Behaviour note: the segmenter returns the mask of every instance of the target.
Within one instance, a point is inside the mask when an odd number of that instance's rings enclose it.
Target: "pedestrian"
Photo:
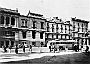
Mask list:
[[[89,51],[89,47],[87,45],[86,48],[85,52],[88,52]]]
[[[29,46],[29,51],[32,52],[32,45]]]
[[[25,54],[25,45],[23,45],[23,51]]]
[[[61,46],[59,46],[59,52],[61,50]]]
[[[18,54],[18,45],[16,43],[15,49],[15,53]]]
[[[6,47],[7,46],[3,46],[4,53],[7,52]]]
[[[77,47],[77,51],[79,51],[79,45],[77,45],[76,49]]]
[[[74,47],[75,52],[77,52],[77,46],[75,44]]]
[[[50,53],[51,51],[51,44],[49,47]]]
[[[56,50],[55,44],[54,47],[54,54]]]
[[[81,52],[83,52],[83,46],[81,44]]]
[[[10,44],[9,46],[9,51],[11,54],[11,48],[12,48]]]
[[[65,50],[66,51],[68,51],[68,47],[66,45]]]

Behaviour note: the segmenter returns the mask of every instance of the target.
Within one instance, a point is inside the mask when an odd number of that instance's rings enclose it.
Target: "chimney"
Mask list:
[[[16,12],[18,12],[18,8],[16,8]]]

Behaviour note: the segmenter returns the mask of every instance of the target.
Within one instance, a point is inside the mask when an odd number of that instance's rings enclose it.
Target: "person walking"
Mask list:
[[[9,46],[9,51],[11,54],[11,48],[12,48],[10,44]]]
[[[68,47],[66,45],[65,50],[66,51],[68,51]]]
[[[55,44],[54,47],[54,54],[56,50]]]
[[[49,47],[50,53],[51,51],[51,44]]]
[[[29,51],[32,52],[32,45],[29,46]]]
[[[25,45],[23,45],[23,51],[25,54]]]
[[[18,45],[16,43],[15,49],[15,53],[18,54]]]
[[[87,45],[86,48],[85,52],[87,53],[89,51],[89,47]]]

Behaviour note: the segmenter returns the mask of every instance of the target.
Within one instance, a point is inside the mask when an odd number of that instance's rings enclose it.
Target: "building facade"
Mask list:
[[[30,12],[30,10],[27,16],[23,15],[20,15],[20,13],[18,13],[18,10],[13,10],[4,8],[0,8],[0,47],[4,46],[8,47],[11,46],[13,47],[17,44],[22,45],[27,44],[25,45],[29,45],[31,44],[33,46],[43,46],[47,45],[45,43],[45,23],[46,19],[42,16],[44,15],[33,13]]]
[[[79,46],[80,49],[82,47],[80,46],[89,45],[90,41],[89,43],[89,39],[88,34],[89,36],[88,29],[88,25],[89,21],[81,20],[82,19],[71,18],[71,23],[73,27],[72,35],[73,39],[77,41],[77,43]]]
[[[70,46],[72,44],[78,44],[80,49],[82,47],[80,46],[89,45],[90,45],[90,41],[89,43],[90,38],[87,36],[89,35],[88,30],[88,25],[89,21],[81,20],[82,19],[71,18],[71,20],[69,21],[62,21],[64,20],[57,18],[59,17],[53,17],[53,19],[50,19],[48,20],[43,17],[43,15],[29,12],[26,16],[24,15],[20,15],[22,14],[18,13],[18,10],[13,10],[4,8],[0,8],[0,47],[5,46],[7,47],[10,46],[14,47],[16,44],[22,45],[26,45],[29,46],[27,45],[38,46],[47,46],[50,40],[51,42],[56,41],[57,43],[62,42],[59,44],[67,44],[68,41],[68,47],[70,42]],[[72,43],[73,42],[75,43]]]
[[[20,14],[19,12],[18,14],[18,10],[13,10],[4,8],[0,8],[0,46],[1,48],[4,44],[7,48],[9,45],[14,46],[15,44],[15,34],[17,30],[18,26],[18,22]]]

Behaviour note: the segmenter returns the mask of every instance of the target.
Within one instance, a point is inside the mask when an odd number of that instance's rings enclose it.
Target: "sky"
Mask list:
[[[90,0],[0,0],[0,7],[5,8],[12,9],[16,10],[14,9],[18,8],[19,13],[23,15],[27,15],[30,9],[30,12],[37,13],[44,15],[44,17],[48,18],[52,17],[56,17],[56,16],[62,19],[67,20],[71,18],[71,17],[75,17],[79,19],[84,19],[82,20],[90,21]],[[90,26],[90,23],[89,24]],[[89,28],[90,30],[90,27]]]

